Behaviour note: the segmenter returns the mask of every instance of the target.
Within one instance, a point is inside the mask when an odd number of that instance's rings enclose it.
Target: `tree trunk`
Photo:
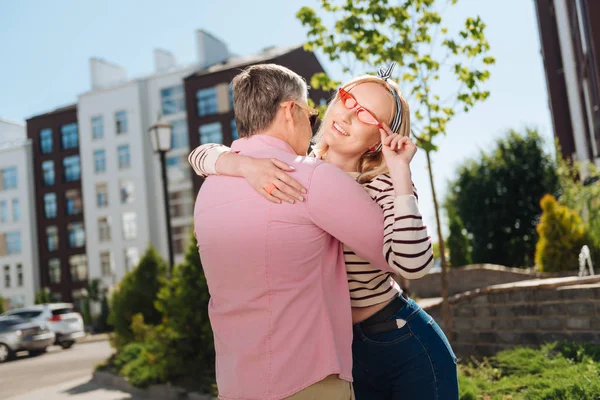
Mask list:
[[[445,249],[439,212],[439,208],[436,195],[431,161],[430,152],[426,151],[427,162],[430,180],[432,194],[434,205],[437,228],[438,239],[441,261],[441,277],[442,313],[444,329],[449,341],[452,340],[452,325],[450,307],[448,295],[448,286],[447,263],[445,253]]]

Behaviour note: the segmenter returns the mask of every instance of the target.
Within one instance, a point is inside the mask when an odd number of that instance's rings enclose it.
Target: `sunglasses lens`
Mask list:
[[[379,123],[375,117],[367,111],[363,109],[359,111],[357,115],[359,120],[367,124],[374,125],[379,125]]]

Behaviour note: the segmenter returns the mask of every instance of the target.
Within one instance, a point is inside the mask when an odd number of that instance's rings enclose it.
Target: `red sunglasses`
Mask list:
[[[356,114],[358,119],[362,122],[366,124],[373,125],[383,129],[382,125],[369,111],[359,104],[355,98],[348,92],[342,88],[339,88],[338,92],[341,100],[345,107],[349,110],[356,109]]]

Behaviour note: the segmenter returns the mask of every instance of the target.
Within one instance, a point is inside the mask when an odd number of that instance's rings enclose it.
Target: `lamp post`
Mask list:
[[[154,152],[158,153],[160,158],[163,192],[165,208],[165,214],[167,230],[167,235],[169,259],[169,277],[171,277],[174,263],[174,258],[172,241],[171,222],[170,211],[167,176],[166,169],[166,153],[171,149],[172,143],[172,128],[171,124],[159,119],[156,123],[149,128],[149,131]]]

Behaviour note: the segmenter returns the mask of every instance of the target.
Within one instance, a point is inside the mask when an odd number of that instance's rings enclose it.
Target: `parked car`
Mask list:
[[[16,316],[34,322],[47,324],[56,336],[55,343],[65,349],[67,349],[74,345],[76,339],[85,336],[84,324],[81,316],[70,303],[51,303],[10,310],[2,316]]]
[[[47,348],[55,343],[56,335],[45,323],[39,323],[31,322],[21,318],[13,316],[8,316],[4,317],[0,317],[0,363],[11,360],[18,351],[28,350],[31,355],[44,353]]]

